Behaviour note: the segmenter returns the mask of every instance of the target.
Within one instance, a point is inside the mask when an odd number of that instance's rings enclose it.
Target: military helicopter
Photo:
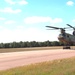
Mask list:
[[[51,28],[53,28],[48,30],[57,29],[55,30],[59,29],[60,31],[60,33],[58,37],[58,40],[64,44],[63,49],[70,49],[70,46],[73,44],[75,44],[75,27],[72,26],[68,24],[66,25],[70,27],[64,28],[62,28],[50,26],[46,26],[46,27]],[[65,30],[68,28],[72,28],[73,29],[73,33],[71,34],[65,32]]]

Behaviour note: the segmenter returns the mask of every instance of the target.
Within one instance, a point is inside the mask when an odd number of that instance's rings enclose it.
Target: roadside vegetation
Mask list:
[[[0,43],[0,53],[8,52],[12,52],[25,51],[38,50],[42,50],[55,49],[60,49],[63,44],[57,41],[50,41],[38,42],[34,41],[28,42],[29,41],[24,42],[21,41],[19,42],[6,43]]]
[[[55,46],[62,46],[63,44],[58,41],[50,41],[38,42],[34,41],[28,42],[29,41],[24,42],[21,41],[19,42],[6,43],[0,43],[0,48],[23,48],[36,47],[42,47]]]
[[[26,66],[19,67],[4,71],[0,71],[0,75],[75,75],[75,57],[66,59],[58,60],[57,60],[46,62],[41,63],[37,64],[33,64]]]

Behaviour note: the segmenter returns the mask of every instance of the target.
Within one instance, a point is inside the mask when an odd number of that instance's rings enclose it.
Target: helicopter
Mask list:
[[[74,27],[69,24],[65,24],[70,27],[62,28],[50,26],[45,26],[48,28],[53,28],[48,30],[51,30],[53,29],[58,30],[59,29],[60,30],[60,34],[58,36],[58,40],[64,44],[63,49],[71,49],[71,47],[70,46],[75,44],[75,27]],[[69,29],[67,28],[72,28],[73,29],[73,33],[72,34],[66,33],[66,29]]]

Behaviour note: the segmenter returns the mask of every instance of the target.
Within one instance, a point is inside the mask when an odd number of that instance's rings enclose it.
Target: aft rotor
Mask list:
[[[75,35],[75,27],[74,27],[69,24],[67,24],[68,26],[74,30],[73,33],[74,37]]]

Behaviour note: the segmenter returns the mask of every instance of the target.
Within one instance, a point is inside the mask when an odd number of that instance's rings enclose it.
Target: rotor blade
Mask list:
[[[73,29],[68,29],[70,30],[65,30],[68,31],[73,31]]]
[[[59,29],[61,28],[50,26],[45,26],[49,28]]]
[[[68,26],[74,29],[75,29],[74,27],[68,24],[67,23]]]
[[[58,30],[56,29],[45,29],[48,30]]]
[[[66,28],[62,28],[65,29],[70,29],[72,27],[64,27]]]

